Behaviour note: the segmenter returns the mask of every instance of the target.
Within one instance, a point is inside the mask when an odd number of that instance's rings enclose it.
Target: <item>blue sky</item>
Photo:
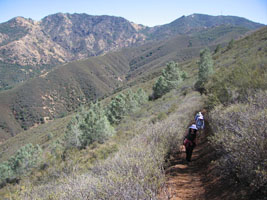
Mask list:
[[[256,22],[267,24],[267,0],[0,0],[0,23],[7,21],[12,18],[18,16],[22,16],[27,18],[31,18],[35,20],[39,20],[48,15],[60,12],[67,13],[86,13],[92,15],[110,15],[123,17],[133,22],[149,26],[159,25],[168,23],[184,15],[189,15],[194,13],[198,13],[214,15],[231,15],[243,17]]]

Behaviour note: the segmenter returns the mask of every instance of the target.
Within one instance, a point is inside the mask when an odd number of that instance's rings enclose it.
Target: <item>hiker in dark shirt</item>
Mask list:
[[[184,145],[186,149],[186,159],[189,163],[191,160],[191,158],[193,150],[196,145],[196,141],[197,131],[198,130],[195,124],[192,124],[189,128],[189,130],[187,134],[184,139]]]

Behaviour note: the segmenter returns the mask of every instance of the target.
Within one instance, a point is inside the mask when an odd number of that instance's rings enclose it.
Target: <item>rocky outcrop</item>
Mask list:
[[[11,38],[1,30],[2,23],[0,26],[0,60],[9,63],[23,65],[41,65],[61,63],[74,60],[86,58],[92,56],[104,54],[108,51],[143,43],[145,39],[145,35],[137,31],[143,28],[142,26],[136,25],[120,17],[104,16],[92,16],[84,14],[65,14],[60,13],[48,16],[38,22],[20,17],[15,18],[4,24],[5,28],[15,27],[20,28],[27,33],[19,37],[16,35]]]

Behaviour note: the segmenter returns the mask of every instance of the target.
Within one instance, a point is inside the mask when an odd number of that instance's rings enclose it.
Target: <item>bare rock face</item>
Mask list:
[[[18,64],[23,66],[28,65],[40,65],[61,63],[73,60],[81,59],[96,55],[100,55],[112,50],[143,43],[145,39],[144,35],[137,31],[143,28],[120,17],[102,16],[92,16],[85,14],[60,14],[51,15],[46,17],[39,22],[36,22],[30,19],[18,17],[0,25],[0,60],[7,63]],[[13,34],[9,35],[8,32],[16,32]]]

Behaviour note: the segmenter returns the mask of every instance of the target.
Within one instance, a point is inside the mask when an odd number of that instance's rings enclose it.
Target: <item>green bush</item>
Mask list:
[[[267,75],[266,71],[267,67],[264,63],[266,62],[266,58],[262,58],[257,60],[252,61],[245,64],[243,63],[239,63],[235,67],[231,68],[223,68],[219,69],[216,73],[214,73],[207,84],[205,84],[205,87],[209,96],[214,100],[216,99],[216,103],[220,103],[226,105],[236,102],[245,102],[248,100],[249,96],[255,94],[259,90],[267,90],[267,83],[266,81]]]
[[[109,105],[108,105],[106,113],[107,113],[108,119],[109,120],[111,124],[115,124],[120,122],[121,120],[126,114],[127,108],[126,110],[127,105],[125,100],[126,98],[124,94],[122,93],[121,93],[116,96],[116,97],[112,99]]]
[[[117,124],[122,120],[124,116],[128,115],[133,112],[140,108],[141,105],[145,103],[148,99],[147,95],[146,94],[142,88],[138,89],[136,93],[134,93],[130,90],[127,91],[126,94],[122,93],[118,94],[115,98],[113,98],[109,104],[106,109],[106,114],[111,124]]]
[[[42,185],[32,186],[27,186],[27,188],[33,188],[23,193],[21,191],[21,198],[38,199],[44,199],[55,198],[55,196],[59,199],[158,199],[159,190],[163,187],[165,178],[164,171],[164,167],[166,167],[166,156],[175,149],[182,143],[183,135],[186,128],[186,123],[201,106],[200,101],[201,98],[199,94],[195,93],[185,97],[181,101],[181,106],[165,119],[159,123],[154,124],[146,123],[139,123],[141,132],[130,140],[122,145],[116,153],[105,160],[97,162],[88,172],[83,174],[79,173],[75,173],[69,176]]]
[[[261,193],[264,192],[266,197],[266,190],[267,176],[266,169],[266,151],[267,147],[266,130],[267,112],[266,108],[267,102],[266,95],[267,97],[267,91],[264,92],[258,92],[255,96],[251,97],[247,104],[234,104],[227,107],[218,106],[210,113],[211,119],[210,123],[215,134],[209,138],[212,145],[221,156],[217,163],[218,168],[225,174],[235,178],[242,184],[249,186],[250,193],[257,192]]]
[[[3,185],[4,187],[4,185],[8,179],[12,179],[14,176],[14,171],[12,170],[10,165],[9,162],[5,162],[1,164],[0,165],[0,189]]]
[[[227,49],[228,50],[232,49],[234,46],[234,41],[235,40],[231,39],[228,44]]]
[[[169,90],[168,85],[166,81],[163,76],[160,76],[159,79],[158,79],[153,87],[153,98],[155,99],[159,98],[168,92],[169,92],[170,88]]]
[[[0,165],[0,184],[2,185],[6,183],[6,181],[18,178],[29,174],[33,168],[37,167],[39,163],[41,160],[41,156],[42,150],[39,145],[35,146],[31,144],[27,144],[18,150],[15,155],[11,157],[8,161],[5,162]]]
[[[214,54],[219,53],[217,52],[221,51],[222,48],[220,44],[218,44],[215,49],[214,52]]]
[[[100,143],[102,143],[110,136],[114,133],[114,129],[113,128],[110,124],[105,114],[104,109],[100,106],[100,102],[95,104],[91,104],[88,112],[83,120],[83,123],[80,124],[80,128],[82,132],[82,133],[79,138],[83,147],[84,147],[96,141]]]
[[[180,82],[186,78],[186,73],[181,72],[180,67],[179,69],[178,63],[176,63],[172,61],[173,62],[169,62],[166,67],[162,72],[162,74],[156,82],[153,87],[153,93],[152,95],[154,99],[160,98],[162,96],[168,92],[172,89],[177,88]]]
[[[107,118],[105,114],[104,110],[101,105],[98,102],[94,104],[92,102],[88,111],[84,109],[78,114],[74,117],[68,126],[68,129],[65,135],[66,145],[69,146],[75,146],[84,148],[85,147],[94,142],[97,142],[102,143],[110,136],[114,133],[114,130]]]
[[[200,53],[199,69],[198,76],[198,80],[195,85],[196,90],[200,92],[201,93],[205,92],[205,85],[213,72],[213,60],[209,49],[205,48],[207,49],[202,50]]]

